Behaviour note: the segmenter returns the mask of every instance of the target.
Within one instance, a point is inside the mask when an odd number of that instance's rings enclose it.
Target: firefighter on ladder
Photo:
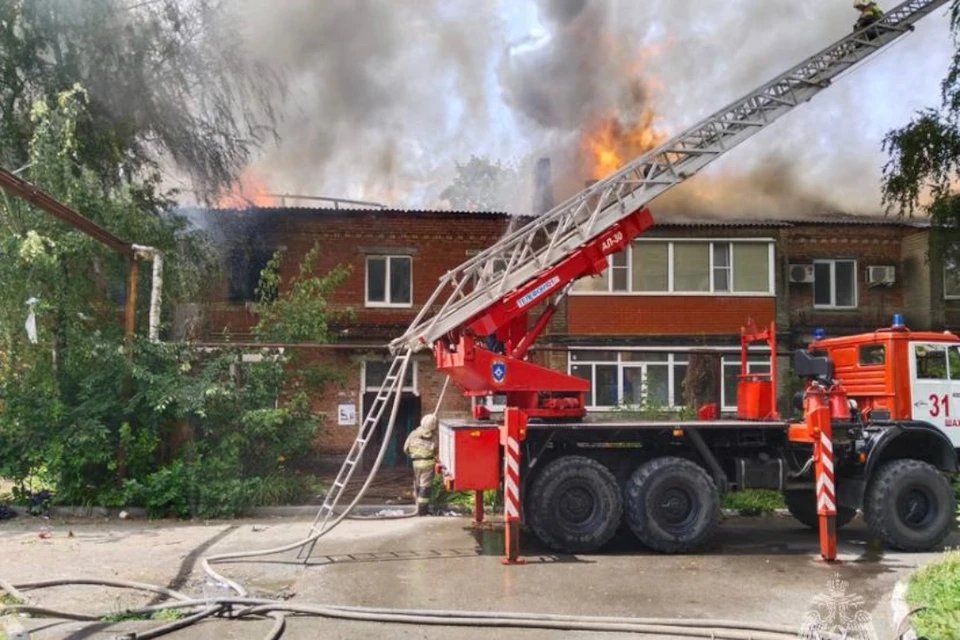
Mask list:
[[[854,7],[860,12],[860,16],[854,27],[854,31],[858,31],[867,27],[883,18],[884,12],[880,9],[875,1],[869,0],[854,0]]]
[[[436,430],[437,422],[436,416],[432,414],[427,414],[422,419],[419,427],[411,432],[404,443],[403,451],[412,460],[415,479],[414,486],[418,509],[418,515],[427,515],[432,488],[435,465],[437,442]]]

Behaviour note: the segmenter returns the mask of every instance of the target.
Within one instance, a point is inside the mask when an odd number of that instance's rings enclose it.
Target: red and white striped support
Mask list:
[[[830,562],[835,561],[837,556],[836,511],[836,495],[832,436],[831,407],[827,390],[819,384],[813,384],[808,390],[806,396],[806,420],[808,429],[814,441],[814,455],[821,556],[824,560]]]
[[[509,565],[525,563],[519,556],[520,494],[520,481],[521,443],[526,435],[527,419],[525,414],[517,408],[507,408],[504,417],[504,424],[501,428],[501,443],[504,448],[504,506],[505,528],[505,556],[502,562]]]

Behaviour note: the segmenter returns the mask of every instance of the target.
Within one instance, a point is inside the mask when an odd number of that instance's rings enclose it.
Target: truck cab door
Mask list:
[[[912,419],[929,423],[944,431],[956,448],[960,448],[960,350],[957,345],[930,343],[910,343],[910,368],[912,399]]]

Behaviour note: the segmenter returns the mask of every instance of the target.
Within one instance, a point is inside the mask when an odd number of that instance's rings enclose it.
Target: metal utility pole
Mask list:
[[[89,219],[63,204],[34,185],[20,178],[7,170],[0,168],[0,188],[30,203],[87,235],[114,251],[128,258],[127,299],[125,309],[125,334],[128,341],[133,338],[136,328],[136,309],[138,300],[139,278],[139,260],[143,258],[156,260],[160,253],[148,247],[140,247],[119,238]],[[151,321],[151,339],[155,339],[156,330]],[[155,292],[154,298],[159,301],[159,292]]]

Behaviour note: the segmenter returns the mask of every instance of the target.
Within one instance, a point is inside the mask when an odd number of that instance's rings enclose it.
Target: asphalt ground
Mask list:
[[[830,592],[836,578],[842,579],[846,606],[869,612],[878,638],[893,638],[890,598],[896,582],[938,555],[883,552],[871,543],[865,526],[859,519],[840,532],[840,562],[830,566],[818,560],[817,536],[788,517],[727,518],[708,548],[695,555],[665,556],[644,550],[628,535],[619,536],[603,554],[572,556],[551,554],[530,535],[522,539],[527,565],[504,568],[500,562],[504,542],[501,526],[475,530],[467,518],[434,518],[345,522],[320,542],[307,565],[291,554],[218,566],[227,575],[245,585],[253,595],[290,598],[292,602],[407,608],[529,612],[591,615],[741,619],[802,626],[805,616],[842,596]],[[128,521],[51,521],[22,517],[0,524],[0,577],[15,583],[57,578],[92,577],[132,580],[167,586],[198,596],[226,595],[230,592],[207,578],[197,562],[204,555],[272,547],[300,539],[309,531],[309,518],[197,523]],[[515,638],[540,640],[559,636],[558,631],[498,630],[406,625],[292,617],[284,639],[341,638]],[[95,587],[69,587],[30,592],[36,603],[53,608],[87,612],[115,612],[149,603],[152,595]],[[125,631],[146,630],[161,623],[149,621],[129,621],[112,624],[55,623],[47,619],[23,619],[35,639],[112,639]],[[213,621],[204,622],[167,637],[188,640],[263,639],[270,621]],[[564,638],[617,638],[618,634],[565,633]],[[954,534],[944,547],[960,545],[960,535]]]

